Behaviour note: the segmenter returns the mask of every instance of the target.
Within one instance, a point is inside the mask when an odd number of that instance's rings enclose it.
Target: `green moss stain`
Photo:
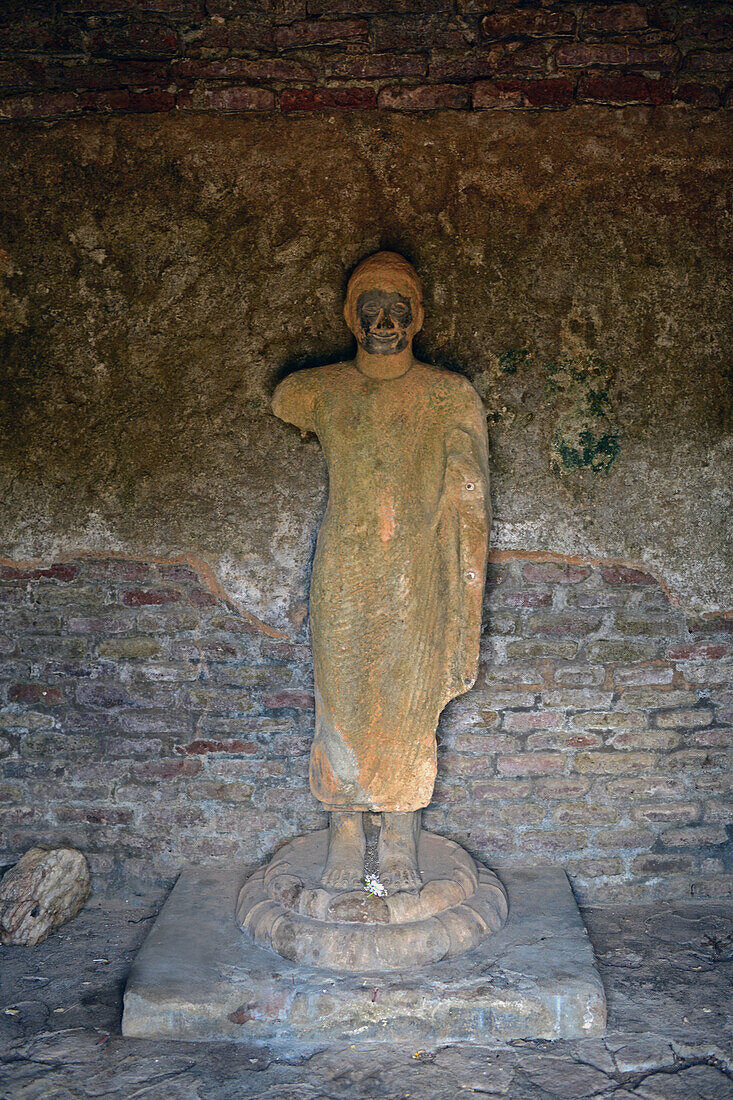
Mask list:
[[[606,414],[610,409],[610,400],[608,394],[605,390],[590,390],[587,396],[589,409],[593,415],[602,416]]]
[[[542,372],[544,397],[555,406],[557,419],[550,443],[550,460],[552,467],[561,472],[588,470],[597,473],[607,473],[620,453],[620,430],[616,422],[609,391],[613,378],[613,368],[598,356],[591,355],[580,359],[564,356],[540,362],[527,347],[507,350],[499,358],[499,369],[506,374],[516,374],[520,368],[527,368],[537,365]]]
[[[528,348],[521,348],[519,349],[509,349],[500,356],[499,363],[500,370],[506,374],[516,374],[520,366],[524,366],[529,363],[531,358]]]
[[[596,435],[592,430],[585,428],[577,434],[577,445],[567,439],[558,427],[553,435],[552,446],[562,467],[567,470],[589,468],[595,472],[606,472],[616,459],[620,446],[618,429]]]

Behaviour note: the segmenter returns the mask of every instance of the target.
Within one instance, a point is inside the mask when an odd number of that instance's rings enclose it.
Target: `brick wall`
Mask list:
[[[311,647],[269,633],[217,595],[189,565],[79,559],[42,568],[0,567],[0,854],[8,862],[35,842],[76,844],[88,854],[99,884],[139,879],[169,882],[185,861],[221,859],[243,864],[264,859],[285,838],[326,823],[306,785],[313,716]],[[584,901],[721,896],[732,891],[733,872],[726,828],[733,820],[727,792],[727,752],[733,725],[730,618],[687,619],[654,578],[630,566],[576,562],[509,552],[495,555],[490,565],[480,677],[474,690],[450,704],[441,720],[439,778],[425,824],[464,843],[475,855],[557,860],[567,868],[579,897]]]
[[[185,111],[300,111],[386,108],[393,110],[524,108],[558,109],[584,103],[674,105],[713,109],[733,105],[733,9],[729,3],[688,3],[662,0],[646,3],[517,3],[511,0],[140,0],[6,0],[0,9],[0,119],[48,119],[90,113]]]

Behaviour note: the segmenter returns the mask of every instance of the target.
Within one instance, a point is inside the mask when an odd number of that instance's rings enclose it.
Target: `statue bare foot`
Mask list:
[[[383,813],[378,848],[380,880],[390,894],[401,892],[418,892],[422,884],[418,864],[418,841],[420,830],[420,811],[401,813]]]
[[[345,890],[358,888],[362,881],[364,873],[363,867],[366,843],[361,812],[351,812],[335,811],[330,813],[330,828],[327,860],[322,878],[322,884],[330,889]]]

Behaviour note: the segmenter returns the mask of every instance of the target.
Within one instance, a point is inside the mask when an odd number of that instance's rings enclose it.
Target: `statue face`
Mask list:
[[[356,306],[359,329],[357,337],[362,347],[371,354],[382,355],[390,355],[400,352],[406,348],[412,335],[411,328],[413,320],[412,306],[409,298],[397,292],[370,289],[359,295]]]

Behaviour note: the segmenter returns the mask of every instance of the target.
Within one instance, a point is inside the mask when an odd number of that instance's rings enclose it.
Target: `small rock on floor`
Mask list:
[[[29,850],[11,870],[7,872],[0,883],[0,943],[32,946],[41,943],[59,927],[77,915],[91,894],[90,876],[86,859],[81,852],[71,848],[46,849],[35,846]]]

